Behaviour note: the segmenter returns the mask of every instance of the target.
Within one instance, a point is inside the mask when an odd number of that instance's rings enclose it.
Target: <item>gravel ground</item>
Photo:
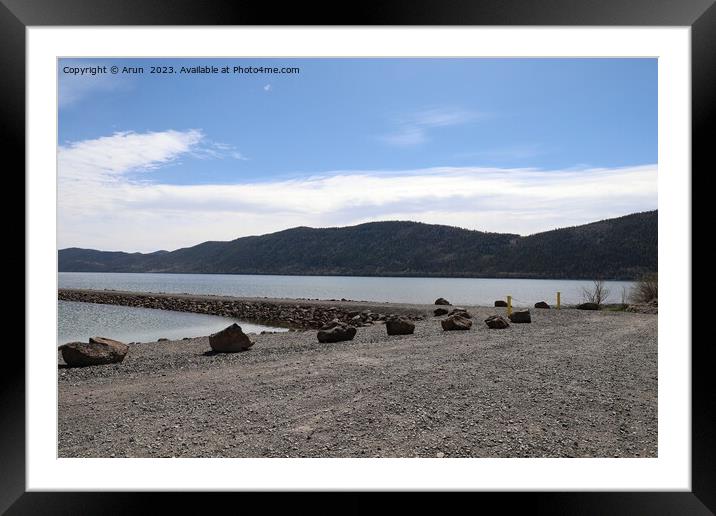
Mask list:
[[[387,337],[383,324],[360,328],[353,342],[318,344],[315,330],[251,336],[256,344],[246,353],[212,354],[206,337],[187,340],[133,344],[123,363],[85,368],[65,368],[59,359],[59,457],[657,457],[657,316],[651,314],[532,309],[533,322],[490,331],[482,322],[489,314],[504,314],[504,309],[468,307],[475,319],[470,331],[443,332],[436,317],[416,322],[415,335]],[[427,314],[435,307],[422,307]]]

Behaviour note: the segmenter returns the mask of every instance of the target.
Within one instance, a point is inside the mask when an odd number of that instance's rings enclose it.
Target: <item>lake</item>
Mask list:
[[[125,342],[151,342],[160,338],[177,339],[204,336],[217,332],[236,321],[245,333],[259,333],[263,331],[286,331],[286,328],[277,328],[249,323],[229,318],[202,314],[159,310],[143,308],[64,301],[58,301],[58,345],[74,341],[86,342],[90,336],[104,336]]]
[[[59,277],[59,288],[108,289],[143,292],[168,293],[210,294],[246,297],[261,297],[319,299],[346,299],[360,301],[421,303],[433,303],[437,297],[444,297],[454,304],[491,306],[495,300],[511,295],[516,306],[533,306],[535,302],[544,300],[550,304],[556,304],[556,292],[561,292],[562,304],[575,304],[582,301],[582,288],[592,286],[590,281],[568,280],[466,278],[422,278],[388,277],[242,275],[206,274],[109,273],[60,272]],[[622,289],[629,289],[633,282],[611,281],[605,283],[611,294],[607,302],[621,302]]]

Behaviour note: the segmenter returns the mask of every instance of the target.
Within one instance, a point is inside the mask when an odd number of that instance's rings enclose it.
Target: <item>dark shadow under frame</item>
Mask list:
[[[277,9],[267,2],[215,0],[211,2],[179,0],[0,0],[0,86],[2,90],[0,136],[23,170],[25,161],[25,27],[30,26],[97,25],[470,25],[631,26],[691,26],[692,37],[692,170],[706,171],[712,145],[710,135],[716,133],[716,7],[713,0],[540,0],[454,0],[450,2],[432,0],[365,2],[356,5],[288,3]],[[714,451],[716,411],[716,392],[709,357],[711,343],[709,339],[696,342],[692,347],[692,492],[586,493],[480,493],[481,502],[495,501],[506,511],[528,504],[531,512],[557,514],[710,514],[716,512],[716,455]],[[122,514],[147,512],[158,496],[163,506],[171,499],[186,511],[206,507],[208,493],[190,495],[185,493],[27,493],[25,489],[25,371],[25,350],[6,341],[3,355],[6,366],[0,378],[0,511],[9,514]],[[354,493],[342,500],[340,512],[363,512],[371,505]],[[235,501],[236,493],[212,493],[212,502]],[[423,494],[413,494],[405,508],[426,506]],[[257,495],[242,492],[243,507]],[[322,499],[321,505],[333,512],[336,506]],[[690,341],[672,344],[692,346]],[[311,511],[318,508],[311,501]]]

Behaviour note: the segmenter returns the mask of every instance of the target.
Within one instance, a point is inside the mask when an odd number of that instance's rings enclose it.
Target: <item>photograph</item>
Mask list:
[[[691,300],[703,287],[692,283],[692,210],[694,170],[705,169],[713,126],[714,0],[605,2],[559,0],[538,7],[522,0],[353,6],[351,14],[305,6],[280,8],[219,1],[212,3],[0,0],[4,141],[24,171],[25,346],[7,345],[1,395],[0,515],[143,512],[151,500],[177,497],[183,511],[202,511],[208,498],[228,499],[254,492],[346,492],[342,512],[366,512],[363,493],[466,493],[539,514],[710,514],[714,512],[713,385],[709,345],[692,337],[692,322],[703,310]]]
[[[659,58],[647,57],[101,57],[57,57],[56,169],[57,317],[57,458],[69,458],[659,458],[658,282],[659,246]]]

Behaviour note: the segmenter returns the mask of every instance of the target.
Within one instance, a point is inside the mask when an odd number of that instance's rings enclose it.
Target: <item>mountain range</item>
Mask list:
[[[562,228],[526,236],[470,230],[450,226],[404,221],[384,221],[337,228],[297,227],[265,235],[243,237],[230,241],[209,241],[178,250],[143,253],[112,252],[77,248],[61,249],[58,253],[58,267],[61,272],[133,272],[385,276],[488,277],[591,279],[635,279],[646,273],[657,272],[658,212],[654,210],[572,227]]]

